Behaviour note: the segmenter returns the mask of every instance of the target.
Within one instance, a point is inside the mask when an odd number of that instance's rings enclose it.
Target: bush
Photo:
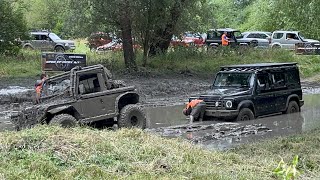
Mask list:
[[[26,37],[27,27],[26,29],[26,24],[24,20],[23,15],[19,10],[14,10],[14,9],[10,3],[5,0],[4,1],[0,1],[0,30],[1,28],[0,35],[0,54],[16,54],[19,52],[20,46],[19,48],[20,43],[19,39],[22,38]]]

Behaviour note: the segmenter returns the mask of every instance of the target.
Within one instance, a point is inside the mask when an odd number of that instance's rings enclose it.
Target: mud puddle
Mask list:
[[[184,106],[182,105],[178,105],[166,107],[156,107],[154,108],[150,107],[146,109],[147,115],[151,120],[148,124],[149,129],[145,130],[149,132],[158,134],[165,137],[174,138],[183,138],[200,145],[208,149],[221,149],[221,150],[233,147],[241,144],[259,141],[259,140],[268,138],[291,135],[306,132],[320,127],[320,102],[318,101],[320,95],[316,94],[312,95],[304,95],[305,104],[302,108],[301,113],[298,113],[286,115],[276,115],[268,117],[255,119],[255,120],[239,122],[228,122],[213,120],[205,121],[201,123],[196,122],[191,125],[187,125],[188,121],[181,111]]]

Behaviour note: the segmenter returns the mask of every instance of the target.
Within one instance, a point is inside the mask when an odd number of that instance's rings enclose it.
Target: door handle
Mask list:
[[[100,101],[103,105],[104,101],[101,99],[100,100]]]

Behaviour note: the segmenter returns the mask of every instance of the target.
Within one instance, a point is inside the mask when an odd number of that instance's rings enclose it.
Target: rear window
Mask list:
[[[282,38],[284,34],[282,33],[274,33],[273,38],[274,39],[281,39]]]

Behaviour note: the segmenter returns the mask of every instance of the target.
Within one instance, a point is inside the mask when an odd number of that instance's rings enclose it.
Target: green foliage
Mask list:
[[[275,175],[279,177],[284,180],[290,180],[297,179],[300,174],[301,173],[297,170],[298,160],[298,155],[296,155],[293,159],[292,163],[289,165],[284,162],[282,158],[281,157],[281,161],[278,164],[277,168],[273,171]]]
[[[1,0],[0,3],[0,54],[17,54],[20,48],[19,47],[19,43],[18,39],[23,38],[26,36],[26,28],[23,16],[19,9],[15,9],[7,0]]]

